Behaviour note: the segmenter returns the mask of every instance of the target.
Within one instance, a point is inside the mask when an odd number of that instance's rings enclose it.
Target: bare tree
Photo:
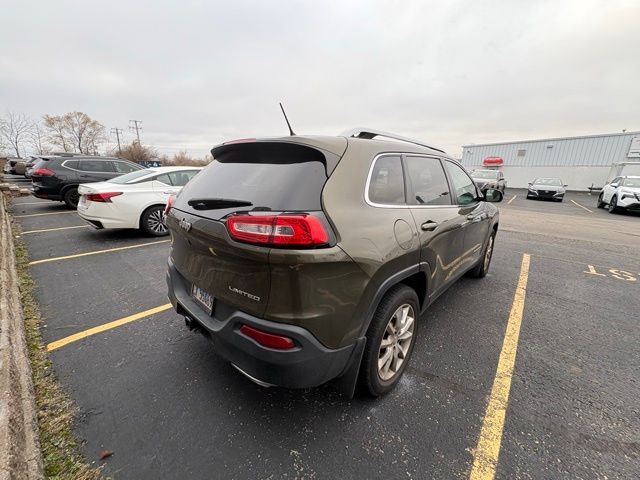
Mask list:
[[[45,133],[40,123],[34,123],[30,136],[31,145],[33,152],[37,155],[42,155],[48,153],[49,149],[45,142]]]
[[[137,163],[137,162],[157,159],[159,156],[158,152],[154,148],[147,146],[143,146],[135,141],[130,144],[122,146],[119,153],[115,148],[113,154],[117,154],[118,157],[132,161]]]
[[[6,141],[10,148],[14,150],[17,157],[21,158],[21,151],[24,152],[24,145],[27,140],[33,127],[32,121],[25,115],[8,111],[4,117],[0,118],[0,136]]]
[[[71,112],[59,116],[47,115],[43,116],[45,128],[48,134],[48,139],[50,143],[66,152],[74,152],[88,154],[96,154],[98,145],[106,141],[106,131],[103,125],[82,112]]]

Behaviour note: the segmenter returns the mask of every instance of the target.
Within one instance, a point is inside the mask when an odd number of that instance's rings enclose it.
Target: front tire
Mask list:
[[[600,194],[597,201],[597,208],[603,209],[605,206],[605,204],[603,200],[603,193],[600,193]]]
[[[611,199],[609,203],[608,208],[609,213],[617,213],[619,209],[618,210],[617,203],[617,197],[614,195]]]
[[[64,193],[63,200],[67,207],[71,209],[77,209],[79,198],[78,190],[77,187],[70,188]]]
[[[164,211],[165,207],[157,205],[146,209],[141,216],[140,223],[140,227],[147,235],[160,237],[168,235],[168,230],[166,226]]]
[[[393,389],[400,379],[408,363],[415,344],[419,307],[418,299],[415,290],[405,285],[397,285],[389,290],[382,299],[374,315],[366,335],[367,339],[359,374],[359,382],[362,389],[371,396],[376,397],[387,393]]]

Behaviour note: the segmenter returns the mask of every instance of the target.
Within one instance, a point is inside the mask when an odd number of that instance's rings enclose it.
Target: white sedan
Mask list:
[[[159,167],[135,171],[103,182],[81,184],[78,189],[80,196],[78,207],[78,214],[91,225],[96,228],[140,229],[152,236],[168,235],[168,231],[164,222],[164,210],[169,197],[178,193],[201,169],[197,167]]]
[[[623,210],[633,210],[640,211],[640,176],[621,176],[615,178],[609,183],[604,186],[598,198],[597,207],[600,208],[608,207],[608,211],[612,213]]]

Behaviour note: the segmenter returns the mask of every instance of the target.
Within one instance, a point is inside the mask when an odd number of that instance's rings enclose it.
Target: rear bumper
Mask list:
[[[63,200],[59,187],[48,187],[41,185],[37,184],[33,184],[31,191],[32,195],[38,198],[51,200],[55,201],[59,201]]]
[[[227,360],[257,383],[280,386],[288,388],[308,388],[321,385],[343,374],[349,365],[357,343],[338,349],[330,349],[325,347],[308,331],[302,327],[265,320],[237,310],[217,300],[214,306],[214,313],[210,316],[191,298],[189,282],[180,274],[169,259],[167,275],[168,296],[177,313],[189,318],[190,322],[210,339],[217,354]],[[240,332],[240,327],[244,324],[269,332],[287,336],[294,340],[296,346],[289,350],[278,350],[262,346]]]

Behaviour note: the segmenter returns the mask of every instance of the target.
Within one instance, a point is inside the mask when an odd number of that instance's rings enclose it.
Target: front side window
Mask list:
[[[129,163],[116,161],[111,163],[115,166],[114,167],[115,171],[119,173],[128,173],[133,172],[139,170],[139,169]]]
[[[451,205],[449,192],[449,188],[444,170],[439,159],[433,158],[413,156],[407,156],[405,159],[406,170],[409,192],[408,199],[408,203],[414,205]]]
[[[475,184],[464,170],[457,165],[449,161],[445,161],[445,166],[451,180],[455,198],[458,205],[466,205],[477,201],[478,197]]]
[[[405,195],[401,156],[384,156],[377,159],[375,163],[371,174],[368,192],[368,196],[370,201],[377,204],[388,205],[400,205],[405,204]]]

